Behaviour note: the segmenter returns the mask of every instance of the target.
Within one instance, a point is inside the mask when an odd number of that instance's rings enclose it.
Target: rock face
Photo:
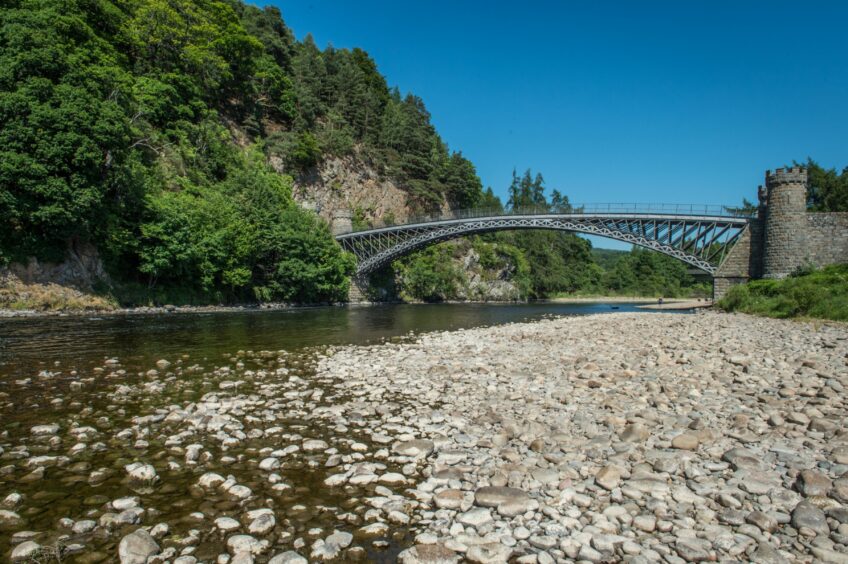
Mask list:
[[[515,274],[516,266],[510,259],[505,259],[502,266],[494,268],[487,268],[482,265],[480,256],[467,240],[456,240],[449,243],[456,247],[454,262],[464,279],[458,288],[456,299],[474,301],[513,301],[525,299],[513,279]]]
[[[337,213],[358,210],[366,221],[380,222],[385,218],[394,218],[395,222],[405,221],[410,213],[407,192],[391,180],[382,178],[375,167],[356,156],[326,158],[316,169],[295,179],[293,198],[302,206],[317,211],[321,217],[330,222]],[[270,164],[283,173],[282,162],[272,156]]]

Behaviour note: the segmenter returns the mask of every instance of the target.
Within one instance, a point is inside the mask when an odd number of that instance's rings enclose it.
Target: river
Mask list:
[[[438,304],[297,308],[278,310],[251,310],[204,313],[142,314],[21,318],[0,319],[0,377],[25,377],[42,368],[60,362],[65,370],[71,367],[84,368],[93,362],[102,363],[102,359],[117,356],[125,363],[141,364],[176,353],[200,357],[234,352],[241,349],[293,351],[315,346],[371,343],[408,334],[458,329],[532,320],[547,316],[582,315],[614,312],[640,311],[634,303],[585,303],[573,304],[536,302],[519,304]]]
[[[256,467],[267,448],[300,447],[306,439],[319,439],[344,449],[354,438],[370,450],[380,448],[353,430],[330,426],[311,415],[316,410],[332,408],[334,399],[326,382],[310,382],[315,357],[329,346],[376,343],[389,339],[404,339],[421,332],[444,331],[561,316],[637,310],[633,304],[571,303],[354,306],[204,313],[20,318],[0,320],[0,503],[19,517],[21,522],[0,524],[0,561],[25,539],[55,551],[58,546],[72,562],[114,561],[121,538],[140,525],[168,524],[169,530],[157,537],[161,545],[208,562],[225,552],[227,536],[215,520],[232,516],[248,529],[246,510],[270,506],[278,514],[263,557],[292,547],[306,554],[315,540],[336,530],[355,532],[363,523],[363,508],[349,490],[341,495],[324,487],[326,453],[291,452],[269,483]],[[138,417],[166,413],[178,406],[190,410],[216,393],[226,397],[235,379],[239,393],[264,393],[274,373],[288,376],[285,414],[275,415],[283,434],[246,434],[232,429],[228,446],[211,445],[195,428],[182,433]],[[343,558],[390,562],[399,549],[410,543],[401,525],[377,540],[356,538],[361,552],[345,552]],[[196,486],[201,471],[238,476],[253,494],[247,501],[234,500],[232,495],[201,493]],[[151,463],[158,473],[154,484],[133,484],[123,468],[133,461]],[[191,460],[186,439],[204,450],[199,460]],[[35,425],[58,425],[58,430],[32,431]],[[384,463],[391,472],[402,469],[388,457]],[[339,521],[340,507],[350,511],[346,521]],[[155,366],[159,359],[168,359],[171,367]],[[373,495],[376,483],[360,492]],[[356,452],[344,459],[356,462]]]

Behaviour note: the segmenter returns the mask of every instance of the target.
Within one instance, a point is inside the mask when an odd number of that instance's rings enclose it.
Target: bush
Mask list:
[[[182,191],[163,191],[149,196],[145,215],[149,218],[141,225],[139,241],[133,249],[139,272],[147,277],[148,299],[157,302],[168,296],[173,303],[188,302],[247,300],[301,302],[323,302],[345,300],[348,289],[348,277],[353,271],[353,259],[335,243],[327,225],[312,213],[296,207],[291,197],[291,178],[278,175],[266,166],[261,154],[254,150],[243,155],[224,181],[206,186],[187,185]],[[129,294],[139,301],[138,288],[128,284]]]
[[[832,265],[819,270],[805,269],[806,273],[799,272],[783,280],[758,280],[731,288],[717,305],[726,311],[737,311],[778,318],[810,317],[837,320],[848,320],[848,265]]]
[[[399,271],[402,282],[401,297],[407,300],[420,300],[428,302],[437,302],[456,298],[463,276],[451,259],[453,250],[450,246],[441,246],[437,245],[425,249],[399,262]]]

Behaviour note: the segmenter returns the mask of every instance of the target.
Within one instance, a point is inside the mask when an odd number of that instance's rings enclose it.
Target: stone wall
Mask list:
[[[804,261],[818,267],[839,263],[848,263],[848,213],[806,213],[807,222],[804,240]]]
[[[762,240],[762,222],[754,219],[743,232],[736,244],[722,263],[714,277],[713,294],[714,299],[720,299],[732,286],[747,282],[759,268],[762,258],[761,254]]]

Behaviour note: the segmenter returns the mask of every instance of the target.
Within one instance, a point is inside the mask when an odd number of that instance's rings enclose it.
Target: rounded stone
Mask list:
[[[672,439],[672,447],[676,449],[687,450],[697,450],[699,443],[699,439],[697,435],[690,433],[683,433],[678,435]]]
[[[446,489],[434,494],[433,501],[436,506],[441,509],[456,509],[460,508],[464,498],[463,492],[461,490],[453,489]]]
[[[145,529],[139,529],[123,537],[119,544],[118,550],[119,558],[121,564],[145,564],[150,556],[157,554],[159,551],[159,546],[150,534]]]

